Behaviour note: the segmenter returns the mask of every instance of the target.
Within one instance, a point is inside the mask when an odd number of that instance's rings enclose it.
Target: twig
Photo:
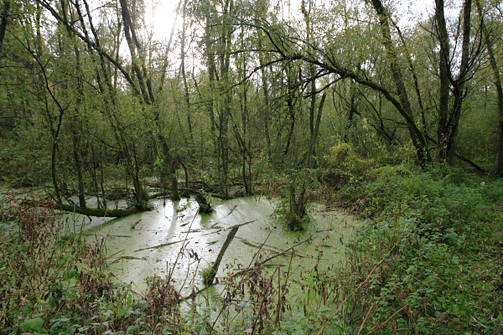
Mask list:
[[[263,246],[263,244],[247,240],[247,239],[240,237],[235,237],[238,239],[243,243],[246,245],[257,248],[261,248],[275,253],[283,252],[282,250],[273,246],[265,244]],[[297,254],[296,255],[296,256],[303,258],[306,257],[298,254]]]
[[[187,233],[184,240],[183,239],[183,244],[179,251],[177,255],[177,257],[173,265],[172,269],[169,273],[169,275],[167,279],[167,282],[170,282],[172,278],[172,276],[176,268],[176,266],[186,244],[185,244],[188,239],[188,233]],[[199,212],[199,208],[194,215],[194,216],[189,227],[189,232]]]
[[[373,328],[368,334],[369,335],[373,334],[373,333],[381,328],[395,317],[396,315],[410,305],[408,304],[407,304],[393,314],[390,318],[388,318],[385,322],[378,326]]]
[[[387,258],[387,256],[391,254],[401,240],[404,235],[407,231],[407,226],[403,231],[401,235],[390,250],[389,251],[385,257],[383,257],[381,261],[377,264],[374,267],[368,275],[366,279],[362,282],[360,284],[353,292],[354,293],[358,291],[361,287],[367,283],[373,274],[376,270]],[[342,306],[346,303],[350,296],[349,294],[340,304],[338,308],[337,307],[337,312],[339,311]],[[413,223],[417,220],[415,220],[411,223]]]
[[[249,221],[239,224],[232,226],[226,229],[232,228],[239,227],[255,222],[257,220],[253,220]]]
[[[117,259],[113,262],[112,263],[112,264],[117,262],[121,260],[146,260],[145,258],[141,258],[127,255],[124,255]]]
[[[380,299],[375,302],[374,303],[368,311],[359,329],[358,334],[359,335],[362,331],[367,320],[371,312],[379,302],[382,299]]]
[[[135,250],[134,252],[137,252],[151,249],[155,249],[171,245],[179,243],[185,241],[175,241],[173,242],[165,243],[150,247],[143,248]]]
[[[309,238],[300,242],[281,252],[275,254],[267,258],[259,263],[262,265],[271,260],[287,253],[291,250],[299,245],[304,243],[310,240],[310,238]],[[247,268],[236,273],[235,273],[231,276],[232,278],[243,274],[250,270],[251,265],[250,263],[250,267]],[[266,242],[262,243],[259,249],[263,249],[265,243]]]
[[[132,238],[132,236],[128,235],[117,235],[109,234],[106,236],[114,238]],[[86,233],[82,235],[86,236],[92,236],[95,234],[93,233]]]
[[[212,334],[214,330],[218,320],[222,314],[224,310],[224,308],[222,308],[219,313],[216,317],[211,326],[210,333],[210,335]],[[250,270],[251,265],[259,253],[260,253],[261,249],[259,249],[254,255],[251,260],[249,265],[248,268],[243,271],[238,272],[243,273],[249,270]],[[236,292],[239,287],[240,287],[244,280],[244,278],[241,278],[241,280],[240,284],[234,287],[234,293]],[[272,232],[272,230],[270,230],[270,231],[264,242],[262,246],[266,243],[270,236]],[[230,277],[232,278],[238,275],[239,274],[235,274]]]
[[[239,205],[235,205],[227,215],[228,216],[230,216],[233,212],[238,206]]]
[[[329,321],[332,321],[330,320],[331,319],[325,321],[325,322],[318,333],[316,334],[319,335],[323,332],[324,328],[328,325]]]

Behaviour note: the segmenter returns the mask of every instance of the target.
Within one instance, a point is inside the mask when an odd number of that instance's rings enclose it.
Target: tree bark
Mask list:
[[[494,84],[496,89],[498,102],[499,120],[498,124],[499,130],[498,156],[497,161],[497,175],[503,178],[503,89],[502,85],[500,68],[498,66],[494,52],[494,46],[492,37],[484,22],[484,17],[482,9],[479,1],[476,1],[477,6],[478,10],[481,20],[482,30],[485,37],[485,42],[492,70],[493,70]]]
[[[4,7],[2,12],[0,24],[0,56],[2,55],[3,51],[3,43],[5,36],[9,15],[9,11],[11,3],[9,0],[4,1]]]
[[[84,88],[82,82],[82,73],[80,57],[80,51],[70,30],[68,30],[68,36],[74,45],[75,61],[76,68],[75,71],[75,76],[77,81],[76,86],[76,93],[77,97],[74,111],[75,115],[71,127],[73,147],[73,151],[75,166],[77,174],[78,190],[79,204],[81,208],[86,208],[84,177],[82,169],[82,155],[81,144],[82,138],[78,134],[76,129],[79,118],[79,109],[82,103],[84,92]]]
[[[423,165],[431,160],[426,140],[423,135],[419,130],[414,120],[414,116],[405,85],[402,72],[398,62],[398,54],[392,42],[392,38],[390,28],[390,19],[389,14],[380,0],[372,0],[372,3],[379,17],[381,30],[383,37],[383,45],[385,46],[392,74],[393,81],[397,90],[399,100],[404,112],[407,114],[409,121],[407,125],[411,139],[416,150],[420,165]]]
[[[327,92],[325,91],[322,96],[321,100],[318,107],[318,112],[311,137],[307,159],[307,165],[308,169],[313,167],[312,158],[314,154],[315,150],[316,142],[319,132],[320,125],[321,121],[322,112],[324,107],[325,100],[327,95]]]
[[[454,161],[456,148],[456,138],[458,131],[462,105],[466,95],[464,87],[468,79],[471,66],[473,66],[473,58],[470,54],[471,24],[471,12],[472,0],[465,0],[462,13],[463,17],[462,34],[462,49],[461,62],[457,77],[454,76],[449,59],[450,55],[449,38],[445,17],[444,0],[436,0],[435,19],[440,48],[439,74],[440,76],[439,116],[437,137],[439,159],[445,161],[452,166]],[[448,107],[451,94],[451,82],[452,84],[452,96],[453,100],[452,107]]]
[[[283,156],[286,156],[289,152],[294,133],[296,122],[296,117],[295,108],[296,102],[295,97],[295,93],[297,93],[298,84],[297,75],[294,69],[292,69],[292,64],[287,64],[285,72],[287,77],[286,80],[287,81],[286,94],[287,111],[290,119],[290,126],[288,130],[285,148],[283,150]]]
[[[260,59],[261,73],[262,89],[264,97],[264,114],[263,112],[264,118],[264,129],[266,141],[266,147],[268,160],[270,164],[273,162],[272,147],[270,133],[270,115],[269,92],[267,82],[266,74],[266,70],[263,65],[262,59]]]
[[[72,205],[62,204],[55,204],[55,208],[69,212],[73,212],[89,216],[100,217],[114,217],[119,218],[129,216],[140,212],[143,210],[133,209],[104,209],[88,208],[90,207],[83,208]]]
[[[84,184],[84,180],[83,176],[82,167],[79,139],[74,128],[72,130],[73,153],[74,159],[75,167],[77,174],[78,193],[79,203],[80,208],[86,208],[85,189]],[[99,197],[98,200],[99,203]]]
[[[228,247],[232,241],[237,232],[239,227],[233,227],[227,236],[227,237],[219,253],[215,262],[211,268],[210,267],[208,275],[204,278],[204,282],[205,286],[209,286],[213,285],[213,283],[222,259]]]
[[[142,48],[138,40],[128,7],[127,0],[120,0],[125,36],[130,51],[132,67],[138,81],[143,100],[147,104],[153,104],[154,98],[151,86],[150,81],[145,79],[146,71],[144,64],[141,70],[138,63],[145,64],[145,61]],[[140,58],[140,63],[138,59],[138,58]]]
[[[186,41],[186,10],[187,0],[185,0],[183,7],[183,15],[182,32],[180,49],[181,57],[181,70],[185,96],[186,106],[187,120],[190,139],[190,145],[191,155],[193,154],[195,141],[194,142],[194,137],[193,133],[191,115],[191,106],[189,90],[186,72],[186,67],[185,63],[186,55],[185,47]]]

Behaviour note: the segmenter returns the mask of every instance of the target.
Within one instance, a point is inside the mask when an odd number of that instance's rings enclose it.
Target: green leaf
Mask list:
[[[68,274],[67,279],[79,279],[79,275],[77,271],[75,269],[71,269]]]
[[[283,195],[288,196],[290,195],[290,191],[288,190],[282,189],[280,190]]]
[[[52,296],[50,296],[47,301],[48,301],[49,305],[53,310],[57,307],[57,303],[55,298]]]
[[[44,323],[43,319],[36,317],[38,318],[35,318],[27,320],[23,323],[23,327],[24,331],[38,330],[42,329]]]

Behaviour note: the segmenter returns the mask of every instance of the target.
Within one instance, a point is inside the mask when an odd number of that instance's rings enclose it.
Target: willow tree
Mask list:
[[[248,79],[249,64],[252,62],[253,53],[243,51],[252,49],[251,45],[253,42],[244,26],[240,26],[238,41],[239,48],[242,52],[235,56],[235,60],[239,82],[238,89],[240,117],[240,122],[231,117],[232,125],[241,155],[241,171],[246,195],[253,195],[252,167],[252,158],[253,160],[251,133],[251,117],[250,109],[251,109],[249,96],[252,86]]]
[[[461,51],[457,50],[451,46],[453,36],[449,36],[445,15],[445,7],[444,0],[435,0],[435,35],[438,40],[439,48],[439,76],[440,82],[438,111],[439,115],[437,136],[438,140],[439,158],[453,164],[456,148],[456,138],[458,133],[463,103],[468,92],[467,83],[471,80],[478,65],[477,61],[481,54],[482,48],[482,43],[480,27],[476,27],[475,34],[473,32],[474,28],[472,22],[472,0],[464,0],[458,21],[462,23],[454,35],[454,42],[461,45]]]
[[[497,169],[496,173],[501,177],[503,177],[503,88],[501,68],[497,52],[498,48],[496,43],[501,39],[501,21],[503,20],[503,16],[499,10],[495,8],[497,13],[499,13],[499,20],[491,20],[489,13],[492,8],[484,9],[479,0],[476,0],[476,4],[483,35],[483,39],[487,50],[487,57],[489,61],[493,76],[493,84],[496,90],[498,107],[499,120],[498,124],[499,136],[497,162]]]
[[[7,29],[7,27],[9,20],[9,16],[11,15],[10,11],[11,3],[10,1],[4,1],[0,22],[0,55],[2,55],[3,47],[3,42],[5,38],[5,34]]]
[[[293,34],[284,31],[265,18],[258,18],[255,24],[268,38],[277,62],[299,60],[306,62],[316,67],[318,75],[334,74],[341,80],[351,80],[357,84],[371,89],[375,94],[380,95],[395,109],[405,126],[410,140],[415,150],[418,162],[422,165],[432,161],[430,142],[435,142],[439,159],[452,163],[455,156],[456,141],[463,102],[467,93],[467,83],[475,73],[480,55],[480,29],[472,24],[471,1],[465,0],[458,22],[461,24],[452,28],[453,33],[448,34],[442,0],[436,0],[435,15],[429,22],[433,22],[433,27],[429,30],[433,44],[433,50],[438,47],[439,52],[432,55],[434,63],[417,64],[416,50],[410,49],[407,42],[415,36],[404,34],[397,23],[394,11],[379,0],[371,0],[363,11],[361,7],[348,9],[347,3],[336,2],[332,4],[334,10],[315,9],[314,15],[316,15],[313,39],[308,42],[303,35],[303,30],[293,30]],[[436,119],[437,139],[433,139],[426,130],[425,109],[421,94],[421,85],[425,83],[430,86],[433,80],[429,77],[421,78],[415,68],[419,66],[431,66],[439,72],[436,86],[439,96],[436,108],[438,115],[432,117]],[[381,78],[377,69],[382,66],[388,67],[390,74],[389,78]],[[449,47],[452,39],[459,47]],[[427,27],[429,23],[424,23],[422,27]]]
[[[214,1],[202,0],[193,2],[192,15],[203,27],[204,31],[201,43],[204,51],[204,64],[206,65],[210,92],[207,103],[213,136],[217,137],[215,154],[218,164],[218,178],[220,191],[227,196],[229,183],[229,125],[232,109],[233,92],[232,88],[234,81],[231,69],[231,54],[233,50],[236,14],[235,0],[224,0]]]
[[[180,200],[178,189],[178,182],[176,176],[176,169],[177,163],[174,157],[168,140],[164,134],[159,104],[158,102],[159,92],[163,89],[160,85],[158,92],[154,92],[152,80],[153,74],[153,68],[147,69],[148,63],[146,45],[139,40],[137,22],[133,21],[127,0],[120,0],[121,9],[124,31],[130,53],[133,72],[141,94],[140,94],[143,104],[150,107],[153,111],[152,115],[144,114],[147,119],[151,119],[155,127],[151,135],[158,140],[163,159],[166,164],[164,171],[167,177],[171,182],[172,200]],[[137,18],[143,14],[141,10],[136,15]],[[165,76],[165,69],[161,75]],[[167,58],[167,51],[164,57]],[[164,62],[168,62],[165,58]],[[170,50],[168,45],[167,50]]]
[[[54,139],[58,139],[60,134],[57,130],[58,118],[58,113],[46,88],[46,79],[50,80],[53,63],[48,62],[49,57],[48,48],[41,35],[41,10],[32,3],[19,2],[15,3],[6,1],[1,4],[2,9],[0,23],[0,88],[0,139],[14,150],[6,150],[2,153],[15,157],[22,152],[25,145],[30,147],[28,159],[24,162],[19,159],[13,160],[12,176],[19,176],[19,183],[28,185],[38,180],[41,176],[46,177],[49,169],[49,177],[57,182],[59,178],[57,168],[57,143]],[[55,193],[57,199],[59,194],[59,187],[55,187]],[[48,157],[44,156],[48,152]]]
[[[77,18],[71,21],[49,2],[38,0],[44,7],[75,36],[87,44],[90,50],[98,55],[96,74],[99,86],[105,98],[106,110],[109,114],[108,118],[121,151],[124,155],[124,159],[127,172],[132,179],[135,190],[135,202],[139,204],[143,203],[147,200],[147,196],[141,184],[139,173],[141,167],[137,160],[136,154],[135,143],[125,136],[126,132],[121,120],[116,113],[121,107],[118,98],[121,89],[118,85],[117,73],[119,73],[133,95],[141,105],[140,111],[145,122],[150,122],[153,126],[150,132],[151,138],[157,141],[161,155],[166,163],[163,172],[171,182],[173,200],[179,200],[178,185],[176,177],[176,168],[177,162],[172,153],[172,149],[165,133],[159,102],[165,78],[167,64],[161,67],[160,78],[156,78],[160,83],[156,90],[153,80],[155,72],[149,56],[148,43],[140,38],[140,31],[144,32],[140,23],[143,13],[141,6],[137,3],[120,0],[116,5],[111,7],[117,18],[117,25],[119,32],[112,32],[116,44],[111,48],[103,43],[103,39],[96,27],[98,23],[93,20],[93,13],[87,1],[85,0],[83,9],[78,1],[75,5],[79,14]],[[130,58],[130,68],[119,55],[120,35],[122,30],[127,42]],[[168,44],[160,62],[166,64],[169,50]],[[133,5],[134,12],[130,11]]]
[[[105,107],[103,111],[107,116],[116,139],[116,143],[119,148],[118,151],[124,155],[125,166],[128,173],[132,179],[135,189],[134,195],[135,199],[135,203],[139,206],[144,202],[146,198],[139,182],[137,170],[138,166],[135,162],[135,155],[131,146],[132,142],[128,140],[124,125],[116,112],[120,110],[119,103],[117,98],[118,88],[116,84],[114,86],[114,77],[113,72],[107,62],[113,63],[126,79],[131,79],[129,74],[121,64],[118,55],[110,54],[110,50],[114,50],[113,45],[102,45],[102,37],[97,31],[89,5],[85,0],[83,5],[77,1],[76,3],[61,1],[60,6],[54,7],[51,2],[41,1],[37,2],[50,13],[57,21],[58,25],[66,30],[70,40],[77,39],[84,43],[87,47],[86,53],[91,55],[90,59],[95,64],[95,78],[103,98]],[[92,55],[95,51],[98,56],[96,58]]]

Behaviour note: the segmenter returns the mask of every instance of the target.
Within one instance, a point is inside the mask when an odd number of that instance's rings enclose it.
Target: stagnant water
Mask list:
[[[325,211],[321,205],[314,205],[310,210],[311,221],[305,232],[288,232],[273,214],[280,200],[261,197],[247,197],[225,201],[213,200],[214,213],[203,215],[197,214],[198,204],[192,199],[183,199],[177,202],[161,199],[152,201],[155,210],[119,219],[89,217],[65,212],[64,219],[67,223],[66,229],[76,233],[83,232],[89,242],[104,243],[110,269],[117,281],[131,284],[135,290],[142,291],[146,286],[146,278],[153,276],[170,277],[176,288],[181,290],[183,295],[203,287],[201,272],[214,262],[226,238],[232,227],[239,226],[238,232],[226,252],[216,276],[222,278],[232,271],[250,266],[260,247],[262,259],[287,249],[303,241],[307,241],[295,247],[294,270],[310,269],[318,260],[322,266],[332,266],[345,258],[345,244],[361,223],[341,212]],[[265,263],[273,268],[279,266],[285,268],[290,262],[292,253],[290,252]],[[126,201],[110,202],[109,207],[125,208]],[[1,189],[1,198],[3,202],[10,199],[6,190]],[[88,206],[97,207],[96,199],[88,199]],[[7,231],[14,226],[2,224],[3,230]],[[33,190],[26,190],[20,197],[33,193]]]
[[[311,223],[305,232],[292,232],[285,230],[279,221],[272,216],[278,200],[271,200],[264,197],[247,197],[213,203],[214,213],[200,216],[197,212],[198,204],[192,199],[183,199],[177,203],[167,200],[153,200],[154,210],[111,221],[85,232],[89,241],[105,241],[110,269],[115,275],[118,282],[131,283],[136,290],[142,291],[146,286],[145,281],[147,277],[156,275],[164,277],[170,276],[176,287],[185,294],[203,286],[201,272],[215,260],[231,228],[239,224],[238,232],[226,252],[216,277],[223,277],[231,271],[249,266],[263,243],[261,252],[264,257],[280,252],[302,241],[309,240],[294,248],[296,256],[294,266],[309,269],[320,259],[321,265],[331,266],[344,258],[345,253],[344,244],[351,236],[359,223],[343,213],[323,210],[322,206],[318,205],[311,208]],[[268,262],[273,266],[284,266],[290,263],[291,253],[287,253]]]

